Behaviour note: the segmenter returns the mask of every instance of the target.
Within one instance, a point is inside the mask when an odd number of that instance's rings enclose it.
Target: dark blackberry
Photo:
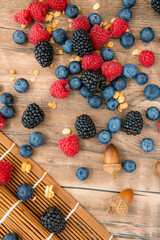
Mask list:
[[[41,222],[42,224],[49,232],[57,234],[61,233],[65,228],[66,224],[66,222],[62,212],[56,207],[54,206],[55,207],[51,207],[47,208],[46,213],[45,211],[41,217]]]
[[[151,3],[152,8],[157,12],[160,14],[160,0],[152,0]]]
[[[52,45],[48,42],[39,42],[35,45],[34,50],[34,52],[36,60],[39,62],[42,67],[48,67],[52,64],[53,60],[53,49]]]
[[[105,78],[101,73],[89,70],[85,70],[87,71],[84,71],[81,77],[81,78],[83,85],[84,85],[92,92],[97,93],[104,89],[106,86],[106,80]]]
[[[89,36],[84,29],[79,29],[73,33],[72,37],[73,49],[76,55],[80,56],[78,57],[83,57],[86,53],[86,55],[91,54],[93,50],[92,43]]]
[[[27,109],[24,112],[22,118],[22,122],[25,128],[30,128],[28,129],[34,128],[42,122],[43,122],[44,118],[44,113],[37,104],[33,103],[33,104],[28,105]]]
[[[90,116],[84,114],[79,116],[78,116],[76,120],[75,127],[78,132],[79,136],[84,139],[89,139],[95,137],[96,133],[96,130],[95,125],[91,118],[90,117]]]
[[[143,127],[143,120],[140,112],[136,111],[130,111],[132,112],[128,112],[126,116],[126,119],[123,126],[123,131],[126,132],[127,135],[136,135],[140,134]]]

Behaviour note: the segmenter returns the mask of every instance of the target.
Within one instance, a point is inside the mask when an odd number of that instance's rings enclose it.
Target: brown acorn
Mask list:
[[[158,176],[160,177],[160,162],[157,162],[155,165],[155,169]]]
[[[105,164],[103,166],[104,171],[106,171],[110,173],[111,175],[112,173],[112,178],[115,179],[116,179],[116,175],[117,173],[121,168],[121,164],[119,164],[119,153],[117,149],[113,144],[109,144],[104,153],[104,160]]]

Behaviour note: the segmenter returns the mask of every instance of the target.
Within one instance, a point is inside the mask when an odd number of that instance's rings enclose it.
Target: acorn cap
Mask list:
[[[119,170],[121,170],[121,164],[104,164],[103,166],[103,170],[106,171],[112,175],[112,179],[116,179],[116,175]]]
[[[120,216],[124,216],[127,215],[128,211],[128,207],[126,203],[121,196],[117,195],[118,196],[112,196],[111,200],[110,198],[108,204],[109,205],[108,208],[108,213],[111,214],[115,214]]]

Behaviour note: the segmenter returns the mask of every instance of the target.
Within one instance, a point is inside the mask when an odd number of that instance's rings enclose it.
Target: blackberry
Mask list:
[[[140,134],[143,127],[143,120],[140,112],[136,111],[130,111],[132,112],[128,112],[126,116],[126,119],[123,126],[123,131],[126,132],[127,135],[136,135]]]
[[[104,89],[106,86],[106,82],[105,78],[101,73],[90,70],[85,70],[87,71],[84,71],[81,77],[81,78],[83,85],[84,85],[92,92],[97,93]]]
[[[79,116],[78,116],[76,120],[75,127],[78,132],[79,136],[84,139],[89,139],[95,137],[96,133],[96,130],[95,125],[91,118],[90,117],[90,116],[84,114]]]
[[[53,49],[52,45],[48,42],[41,42],[41,41],[37,43],[34,48],[34,52],[36,60],[37,60],[42,67],[48,67],[52,64],[53,60]]]
[[[27,109],[24,112],[22,118],[22,122],[25,128],[30,128],[28,129],[34,128],[42,122],[43,122],[44,118],[44,113],[37,104],[33,103],[33,104],[28,105]]]
[[[49,232],[57,234],[61,233],[65,228],[66,224],[66,222],[62,212],[56,207],[54,206],[55,207],[51,207],[47,208],[46,213],[45,211],[41,217],[41,222],[42,224]]]
[[[80,56],[78,57],[82,57],[86,54],[87,55],[91,54],[93,50],[92,43],[89,36],[84,29],[79,29],[73,33],[72,37],[73,49],[76,55]]]
[[[160,14],[160,0],[152,0],[151,3],[152,8],[157,12]]]

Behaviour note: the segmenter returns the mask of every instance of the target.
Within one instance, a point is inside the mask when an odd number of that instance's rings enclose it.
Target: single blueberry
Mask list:
[[[111,135],[110,131],[106,130],[103,130],[99,132],[97,136],[99,142],[103,144],[107,144],[111,141],[112,137],[112,133]]]
[[[152,41],[154,39],[155,35],[155,33],[153,29],[149,27],[146,27],[142,29],[140,33],[140,39],[144,42],[148,43]]]
[[[80,63],[76,61],[72,61],[71,63],[70,61],[69,68],[68,66],[70,73],[75,74],[77,74],[81,71],[82,67],[81,69],[81,64]]]
[[[55,73],[58,79],[66,79],[69,75],[69,69],[67,67],[60,65],[62,66],[57,67],[55,71]]]
[[[6,234],[2,239],[3,240],[18,240],[19,239],[17,235],[13,233],[8,233],[10,234]]]
[[[52,34],[53,39],[55,42],[55,43],[59,44],[63,44],[66,40],[67,39],[67,35],[65,31],[63,29],[59,28],[55,30],[54,30]]]
[[[25,145],[21,145],[20,149],[19,147],[19,152],[22,157],[27,158],[31,157],[33,152],[33,150],[31,146],[26,144]]]
[[[134,6],[136,4],[136,0],[122,0],[122,3],[124,6],[129,8]]]
[[[131,12],[130,8],[124,8],[120,10],[118,14],[118,17],[123,19],[127,22],[131,20],[132,16],[132,10]]]
[[[2,93],[0,97],[0,102],[5,105],[7,106],[13,103],[13,98],[12,94],[8,93]]]
[[[76,172],[76,175],[79,180],[83,181],[87,179],[89,175],[89,170],[86,168],[84,167],[79,168]]]
[[[115,89],[111,86],[107,86],[102,90],[102,94],[103,98],[108,99],[114,98],[113,97],[115,93]]]
[[[43,145],[44,143],[44,137],[42,133],[38,132],[34,132],[30,135],[29,140],[30,144],[34,147],[39,147]]]
[[[129,63],[125,65],[124,64],[123,70],[123,74],[126,78],[131,79],[135,77],[136,77],[136,76],[138,73],[138,69],[136,65]]]
[[[108,122],[107,126],[109,131],[112,133],[116,133],[120,131],[122,126],[122,122],[119,118],[115,117],[111,118]]]
[[[27,80],[23,78],[20,78],[16,80],[14,84],[14,89],[19,93],[25,93],[29,88],[29,84]]]
[[[79,10],[77,6],[72,4],[70,4],[66,7],[65,12],[67,17],[73,19],[77,17],[79,13]]]
[[[81,96],[85,98],[89,98],[90,97],[92,93],[90,91],[87,87],[83,86],[84,87],[81,87],[79,92]]]
[[[151,152],[153,149],[154,151],[155,145],[153,140],[149,138],[146,138],[142,140],[140,144],[141,149],[145,152]]]
[[[72,90],[79,90],[81,88],[82,84],[82,82],[80,78],[76,77],[72,77],[69,81],[69,85]]]
[[[110,61],[114,59],[115,55],[112,49],[107,47],[103,49],[102,48],[101,55],[104,61]]]
[[[134,172],[136,169],[136,163],[132,160],[126,160],[122,165],[125,171],[129,173]]]
[[[102,20],[99,14],[95,13],[91,13],[93,14],[90,14],[88,18],[91,24],[91,26],[97,25],[101,25],[99,24],[103,21]]]
[[[146,112],[146,116],[149,120],[154,121],[156,121],[160,116],[160,112],[158,108],[154,107],[149,107],[151,108],[148,108]]]
[[[0,112],[3,118],[8,119],[10,119],[14,117],[15,113],[15,111],[13,107],[11,106],[5,106],[3,107],[2,107]]]
[[[150,84],[146,86],[144,90],[144,94],[145,98],[149,100],[153,100],[159,97],[160,95],[160,89],[157,85],[153,84]]]
[[[120,44],[125,48],[129,48],[133,45],[135,41],[135,37],[133,36],[134,35],[128,32],[126,33],[125,33],[121,36],[120,40]]]
[[[28,200],[33,196],[34,190],[29,184],[23,183],[25,184],[21,184],[18,188],[17,191],[17,195],[20,200],[26,201]]]
[[[64,52],[69,54],[73,53],[73,44],[72,40],[69,39],[67,40],[63,43],[62,48]]]
[[[143,85],[147,83],[148,81],[148,75],[144,73],[138,73],[136,77],[136,83],[139,85]]]
[[[23,31],[19,30],[18,30],[14,32],[13,35],[13,40],[16,44],[21,45],[25,43],[26,41],[26,35]]]
[[[97,108],[101,107],[102,103],[102,98],[100,96],[94,95],[92,96],[88,99],[88,101],[89,105],[93,108],[97,109]]]
[[[127,80],[123,77],[119,76],[121,77],[117,77],[114,81],[113,79],[112,84],[115,90],[118,91],[123,91],[127,86]]]
[[[112,98],[108,100],[106,105],[107,109],[114,111],[115,110],[118,108],[119,104],[117,100],[118,99],[114,99]]]

